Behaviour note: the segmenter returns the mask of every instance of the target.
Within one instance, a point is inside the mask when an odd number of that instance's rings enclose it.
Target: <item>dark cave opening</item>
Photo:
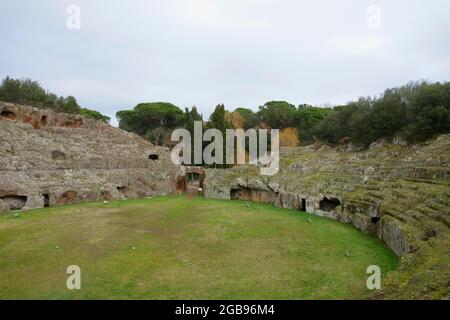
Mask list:
[[[371,217],[371,221],[374,225],[375,224],[380,220],[380,217]]]
[[[231,189],[230,194],[230,199],[233,200],[238,200],[239,198],[239,191],[241,190],[237,189]]]
[[[306,212],[306,200],[305,198],[301,198],[300,209],[299,207],[300,211],[302,211]]]
[[[43,194],[44,200],[44,207],[49,207],[50,205],[50,199],[49,194]]]
[[[319,206],[320,206],[320,210],[329,212],[330,211],[334,210],[335,208],[341,204],[341,203],[338,199],[334,198],[327,199],[329,198],[325,197],[324,199],[320,201]]]
[[[26,204],[27,200],[27,197],[25,196],[11,195],[12,196],[8,196],[2,197],[0,199],[1,199],[8,204],[10,210],[19,210],[23,208]]]
[[[53,150],[51,153],[52,159],[55,160],[66,160],[66,156],[64,152],[57,150]]]
[[[6,118],[10,120],[15,120],[16,118],[16,114],[14,112],[8,111],[2,111],[0,114],[1,117]]]
[[[128,187],[126,186],[118,186],[116,189],[120,192],[126,192],[128,191]]]

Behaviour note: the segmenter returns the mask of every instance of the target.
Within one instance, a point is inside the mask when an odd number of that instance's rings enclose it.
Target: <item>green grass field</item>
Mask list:
[[[380,265],[383,275],[396,268],[397,258],[377,240],[347,225],[301,212],[277,208],[267,205],[237,201],[206,200],[201,198],[190,199],[180,196],[171,196],[150,199],[89,203],[23,212],[17,217],[12,213],[0,215],[0,299],[333,299],[368,298],[371,294],[366,288],[366,268],[370,265]],[[66,285],[68,265],[78,265],[81,269],[81,290],[67,290]],[[346,247],[351,255],[346,257]]]

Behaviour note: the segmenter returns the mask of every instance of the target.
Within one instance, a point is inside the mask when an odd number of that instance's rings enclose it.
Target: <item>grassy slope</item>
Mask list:
[[[12,213],[0,217],[0,298],[101,299],[105,298],[168,299],[301,299],[365,298],[371,294],[365,288],[367,265],[378,264],[384,273],[396,268],[397,260],[379,241],[341,223],[294,211],[253,203],[248,208],[245,202],[197,199],[187,200],[183,197],[161,197],[161,198],[82,204],[44,209],[23,213],[16,219]],[[65,286],[67,265],[80,265],[82,272],[82,290],[68,291]],[[344,256],[346,246],[350,250],[351,257]]]

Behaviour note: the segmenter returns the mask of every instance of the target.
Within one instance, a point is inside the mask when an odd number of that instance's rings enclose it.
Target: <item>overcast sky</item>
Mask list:
[[[27,77],[40,82],[42,86],[59,95],[74,95],[82,106],[96,109],[111,116],[118,110],[132,108],[139,102],[162,101],[172,102],[182,108],[194,105],[207,117],[217,103],[224,103],[228,109],[246,107],[254,109],[270,100],[286,100],[294,104],[340,104],[364,96],[380,94],[385,88],[406,83],[411,80],[449,81],[450,71],[450,0],[380,1],[350,0],[346,1],[252,0],[170,0],[124,1],[102,0],[0,0],[0,33],[1,37],[0,76]],[[81,11],[81,29],[67,28],[67,7],[77,5]]]

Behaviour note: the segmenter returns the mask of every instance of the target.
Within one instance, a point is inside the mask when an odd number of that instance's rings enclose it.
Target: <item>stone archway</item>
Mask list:
[[[194,196],[199,194],[203,188],[203,184],[205,177],[205,169],[202,167],[197,167],[193,166],[191,167],[185,166],[185,175],[177,177],[177,192],[186,192],[189,196]]]
[[[187,181],[186,176],[179,176],[177,177],[176,186],[176,190],[177,194],[183,193],[186,192],[187,188]]]
[[[196,172],[190,172],[186,174],[187,182],[188,185],[192,185],[200,187],[200,182],[201,184],[200,178],[200,174]]]

